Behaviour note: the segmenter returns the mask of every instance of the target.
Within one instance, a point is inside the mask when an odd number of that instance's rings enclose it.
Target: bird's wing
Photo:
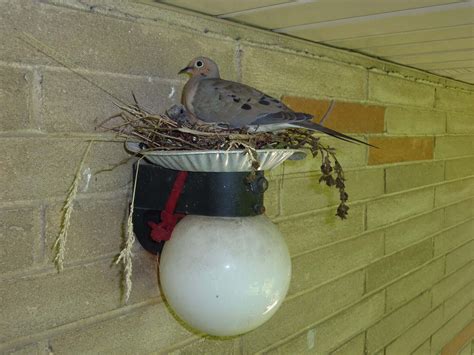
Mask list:
[[[319,131],[334,137],[348,142],[355,143],[360,143],[369,146],[375,147],[375,146],[353,137],[344,134],[326,127],[314,122],[308,121],[302,122],[296,122],[292,124],[296,128],[304,128],[309,129],[315,131]]]
[[[292,127],[309,129],[322,132],[345,141],[361,143],[367,145],[367,143],[320,125],[311,121],[312,115],[304,113],[294,112],[278,100],[269,96],[262,92],[244,84],[220,79],[203,79],[198,82],[192,102],[193,112],[201,121],[223,123],[236,128],[251,127],[261,131],[272,131]]]
[[[314,131],[318,131],[342,140],[353,143],[360,143],[365,145],[372,146],[372,145],[360,140],[331,129],[314,122],[310,121],[310,120],[311,116],[303,113],[292,112],[292,116],[296,116],[296,119],[292,117],[286,120],[284,120],[279,117],[276,119],[277,123],[273,122],[272,118],[262,120],[263,123],[259,124],[255,124],[250,127],[256,131],[262,132],[277,131],[282,129],[291,128],[301,128],[308,129]],[[310,117],[309,119],[304,117],[305,115]],[[298,119],[300,117],[303,119]]]
[[[280,101],[264,93],[249,86],[240,83],[218,79],[201,79],[198,84],[192,102],[194,114],[200,119],[207,122],[221,122],[233,127],[244,127],[249,125],[262,124],[257,121],[268,119],[270,125],[273,119],[277,121],[293,114],[293,112]]]

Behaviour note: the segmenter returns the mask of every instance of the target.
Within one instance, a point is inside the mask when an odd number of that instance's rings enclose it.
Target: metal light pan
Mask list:
[[[138,143],[131,142],[127,142],[126,147],[129,151],[143,155],[150,162],[165,168],[182,171],[205,172],[243,172],[252,170],[251,164],[251,160],[248,155],[244,150],[229,150],[231,151],[219,150],[187,151],[162,151],[158,150],[152,151],[141,150]],[[306,158],[306,152],[302,150],[286,149],[262,149],[257,151],[257,158],[260,164],[259,170],[269,170],[276,167],[288,159],[293,160],[300,160]]]

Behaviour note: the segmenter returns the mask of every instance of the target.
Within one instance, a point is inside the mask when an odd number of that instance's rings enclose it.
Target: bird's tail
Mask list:
[[[292,126],[299,127],[322,132],[329,135],[342,140],[353,143],[360,143],[368,146],[375,147],[375,146],[358,139],[349,136],[331,129],[323,126],[317,123],[310,121],[301,121],[297,122],[292,122]]]

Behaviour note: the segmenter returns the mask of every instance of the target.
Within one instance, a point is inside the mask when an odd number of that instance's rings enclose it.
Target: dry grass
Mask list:
[[[102,128],[114,131],[120,136],[130,140],[142,142],[144,150],[242,150],[246,152],[251,160],[254,168],[258,169],[259,164],[256,160],[255,149],[309,149],[314,158],[321,156],[321,175],[320,182],[324,181],[326,185],[336,187],[340,193],[340,204],[337,209],[336,215],[342,219],[346,218],[349,207],[346,204],[349,195],[345,192],[344,172],[336,157],[336,153],[334,149],[320,143],[319,137],[314,136],[312,131],[304,129],[288,129],[275,132],[250,132],[245,129],[233,129],[213,124],[205,125],[190,124],[191,121],[184,111],[175,106],[165,114],[155,115],[145,110],[136,103],[132,105],[120,105],[121,113],[109,119],[101,124]]]
[[[82,158],[72,184],[70,188],[64,205],[61,211],[62,216],[61,220],[60,231],[53,245],[53,252],[54,256],[53,261],[57,267],[58,271],[62,271],[65,257],[67,237],[72,213],[74,208],[74,204],[81,179],[83,166],[86,160],[93,142],[94,141],[90,141]]]
[[[203,125],[193,125],[184,117],[176,113],[174,118],[169,114],[154,115],[136,105],[119,106],[123,112],[102,123],[102,127],[116,132],[121,136],[145,143],[148,149],[155,150],[223,150],[254,149],[287,149],[310,148],[313,152],[319,150],[319,138],[312,135],[310,131],[302,129],[289,129],[276,132],[261,132],[251,133],[244,129],[234,129],[213,124]],[[117,124],[107,127],[107,123],[119,117],[119,123],[114,120]]]
[[[124,300],[126,304],[129,300],[132,289],[133,258],[133,246],[136,238],[134,232],[133,217],[135,196],[136,192],[136,186],[140,163],[143,158],[140,158],[137,163],[130,207],[125,232],[125,241],[122,249],[116,259],[115,263],[117,264],[122,263],[123,269],[123,278]]]

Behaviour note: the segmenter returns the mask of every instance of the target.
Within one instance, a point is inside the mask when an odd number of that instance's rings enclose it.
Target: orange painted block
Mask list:
[[[433,137],[374,137],[369,139],[369,143],[379,148],[369,147],[369,153],[368,164],[373,165],[408,161],[427,160],[433,159],[434,139]]]
[[[365,105],[357,103],[345,102],[338,102],[336,101],[332,111],[325,121],[325,126],[341,132],[354,133],[382,133],[384,130],[384,119],[385,107],[373,105]],[[320,118],[326,113],[330,105],[330,100],[318,100],[314,99],[290,96],[284,96],[282,99],[285,104],[295,111],[299,112],[303,112],[311,114],[315,117],[314,121],[319,122]]]
[[[474,321],[469,324],[457,335],[447,344],[442,348],[441,355],[448,355],[459,354],[460,350],[470,341],[474,338]]]

